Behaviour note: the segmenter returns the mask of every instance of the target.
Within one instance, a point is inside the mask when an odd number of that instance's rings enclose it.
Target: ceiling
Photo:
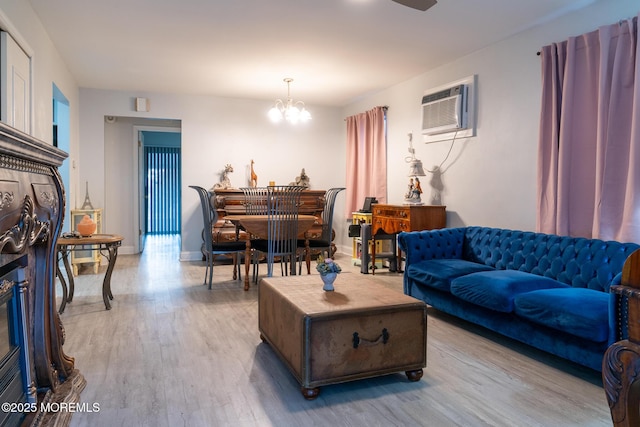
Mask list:
[[[340,106],[404,81],[524,30],[596,1],[590,0],[441,0],[425,13],[387,0],[201,0],[29,0],[80,87],[113,90],[209,95],[236,98],[265,99],[284,98],[287,90],[283,78],[292,76],[291,96],[308,104]]]

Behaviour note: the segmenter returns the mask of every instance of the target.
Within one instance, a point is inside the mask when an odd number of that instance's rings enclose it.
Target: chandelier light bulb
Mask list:
[[[290,122],[294,124],[298,122],[300,115],[300,111],[295,106],[289,105],[286,110],[285,113],[285,119]]]
[[[303,123],[304,122],[311,120],[311,115],[307,109],[303,107],[302,111],[300,113],[300,119]]]
[[[268,116],[272,122],[277,123],[281,121],[283,117],[283,116],[280,110],[275,105],[268,111]]]

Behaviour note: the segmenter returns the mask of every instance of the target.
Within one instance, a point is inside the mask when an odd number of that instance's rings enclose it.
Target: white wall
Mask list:
[[[248,184],[248,169],[251,159],[255,160],[254,167],[261,186],[273,181],[279,184],[289,184],[305,168],[313,189],[325,189],[345,183],[344,122],[339,109],[308,105],[314,119],[308,124],[293,126],[283,123],[275,125],[268,121],[266,113],[271,106],[270,101],[245,100],[200,96],[185,96],[155,93],[136,93],[81,89],[80,100],[83,107],[80,116],[81,153],[80,162],[80,183],[88,181],[93,205],[105,209],[105,232],[122,234],[125,238],[121,253],[131,253],[137,234],[134,224],[134,211],[135,167],[132,156],[127,156],[127,144],[133,154],[132,140],[124,133],[116,143],[125,145],[115,150],[105,150],[105,116],[142,117],[180,120],[182,131],[183,184],[182,259],[200,259],[201,231],[202,227],[197,194],[187,186],[198,185],[209,188],[218,182],[225,164],[230,163],[234,168],[231,178],[232,185],[240,187]],[[134,97],[146,97],[150,99],[151,112],[134,112]],[[121,196],[115,205],[106,194],[107,185],[110,192]],[[107,167],[110,175],[117,174],[122,179],[105,182]],[[105,153],[110,153],[111,159],[105,157]],[[83,194],[77,201],[82,203]]]
[[[376,105],[388,105],[388,183],[390,203],[401,203],[408,183],[406,158],[408,145],[407,132],[413,132],[416,156],[429,169],[443,161],[451,145],[450,141],[427,144],[421,143],[420,130],[421,123],[420,102],[425,91],[474,74],[478,76],[478,125],[476,137],[456,141],[449,158],[444,164],[442,179],[445,187],[442,200],[448,211],[448,226],[479,225],[534,230],[536,221],[536,188],[538,129],[541,85],[540,60],[536,53],[543,46],[594,30],[601,26],[635,16],[640,9],[638,2],[630,0],[601,0],[594,5],[508,39],[416,77],[346,107],[345,116],[369,109]],[[429,201],[431,176],[422,179],[423,200]]]

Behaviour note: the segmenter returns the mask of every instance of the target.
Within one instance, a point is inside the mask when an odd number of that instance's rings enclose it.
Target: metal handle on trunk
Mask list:
[[[360,344],[367,345],[375,345],[381,342],[385,345],[389,339],[389,334],[386,328],[383,328],[380,336],[379,336],[374,340],[369,340],[362,338],[360,338],[358,332],[353,332],[353,348],[357,349]]]

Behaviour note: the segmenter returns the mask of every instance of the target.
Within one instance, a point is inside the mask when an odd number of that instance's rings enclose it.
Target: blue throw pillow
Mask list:
[[[451,283],[451,293],[464,300],[486,308],[502,312],[512,312],[514,308],[514,298],[522,293],[540,289],[559,288],[566,288],[570,286],[549,278],[516,270],[496,270],[494,271],[480,272],[467,275],[454,279]]]
[[[541,290],[520,294],[514,300],[516,314],[533,322],[596,342],[603,342],[608,340],[609,327],[608,320],[608,314],[609,294],[605,292],[583,288],[575,288],[571,288]]]
[[[458,277],[477,272],[494,270],[493,268],[486,265],[459,259],[434,259],[432,260],[427,260],[412,264],[406,269],[406,275],[420,284],[448,292],[450,289],[451,281]]]

